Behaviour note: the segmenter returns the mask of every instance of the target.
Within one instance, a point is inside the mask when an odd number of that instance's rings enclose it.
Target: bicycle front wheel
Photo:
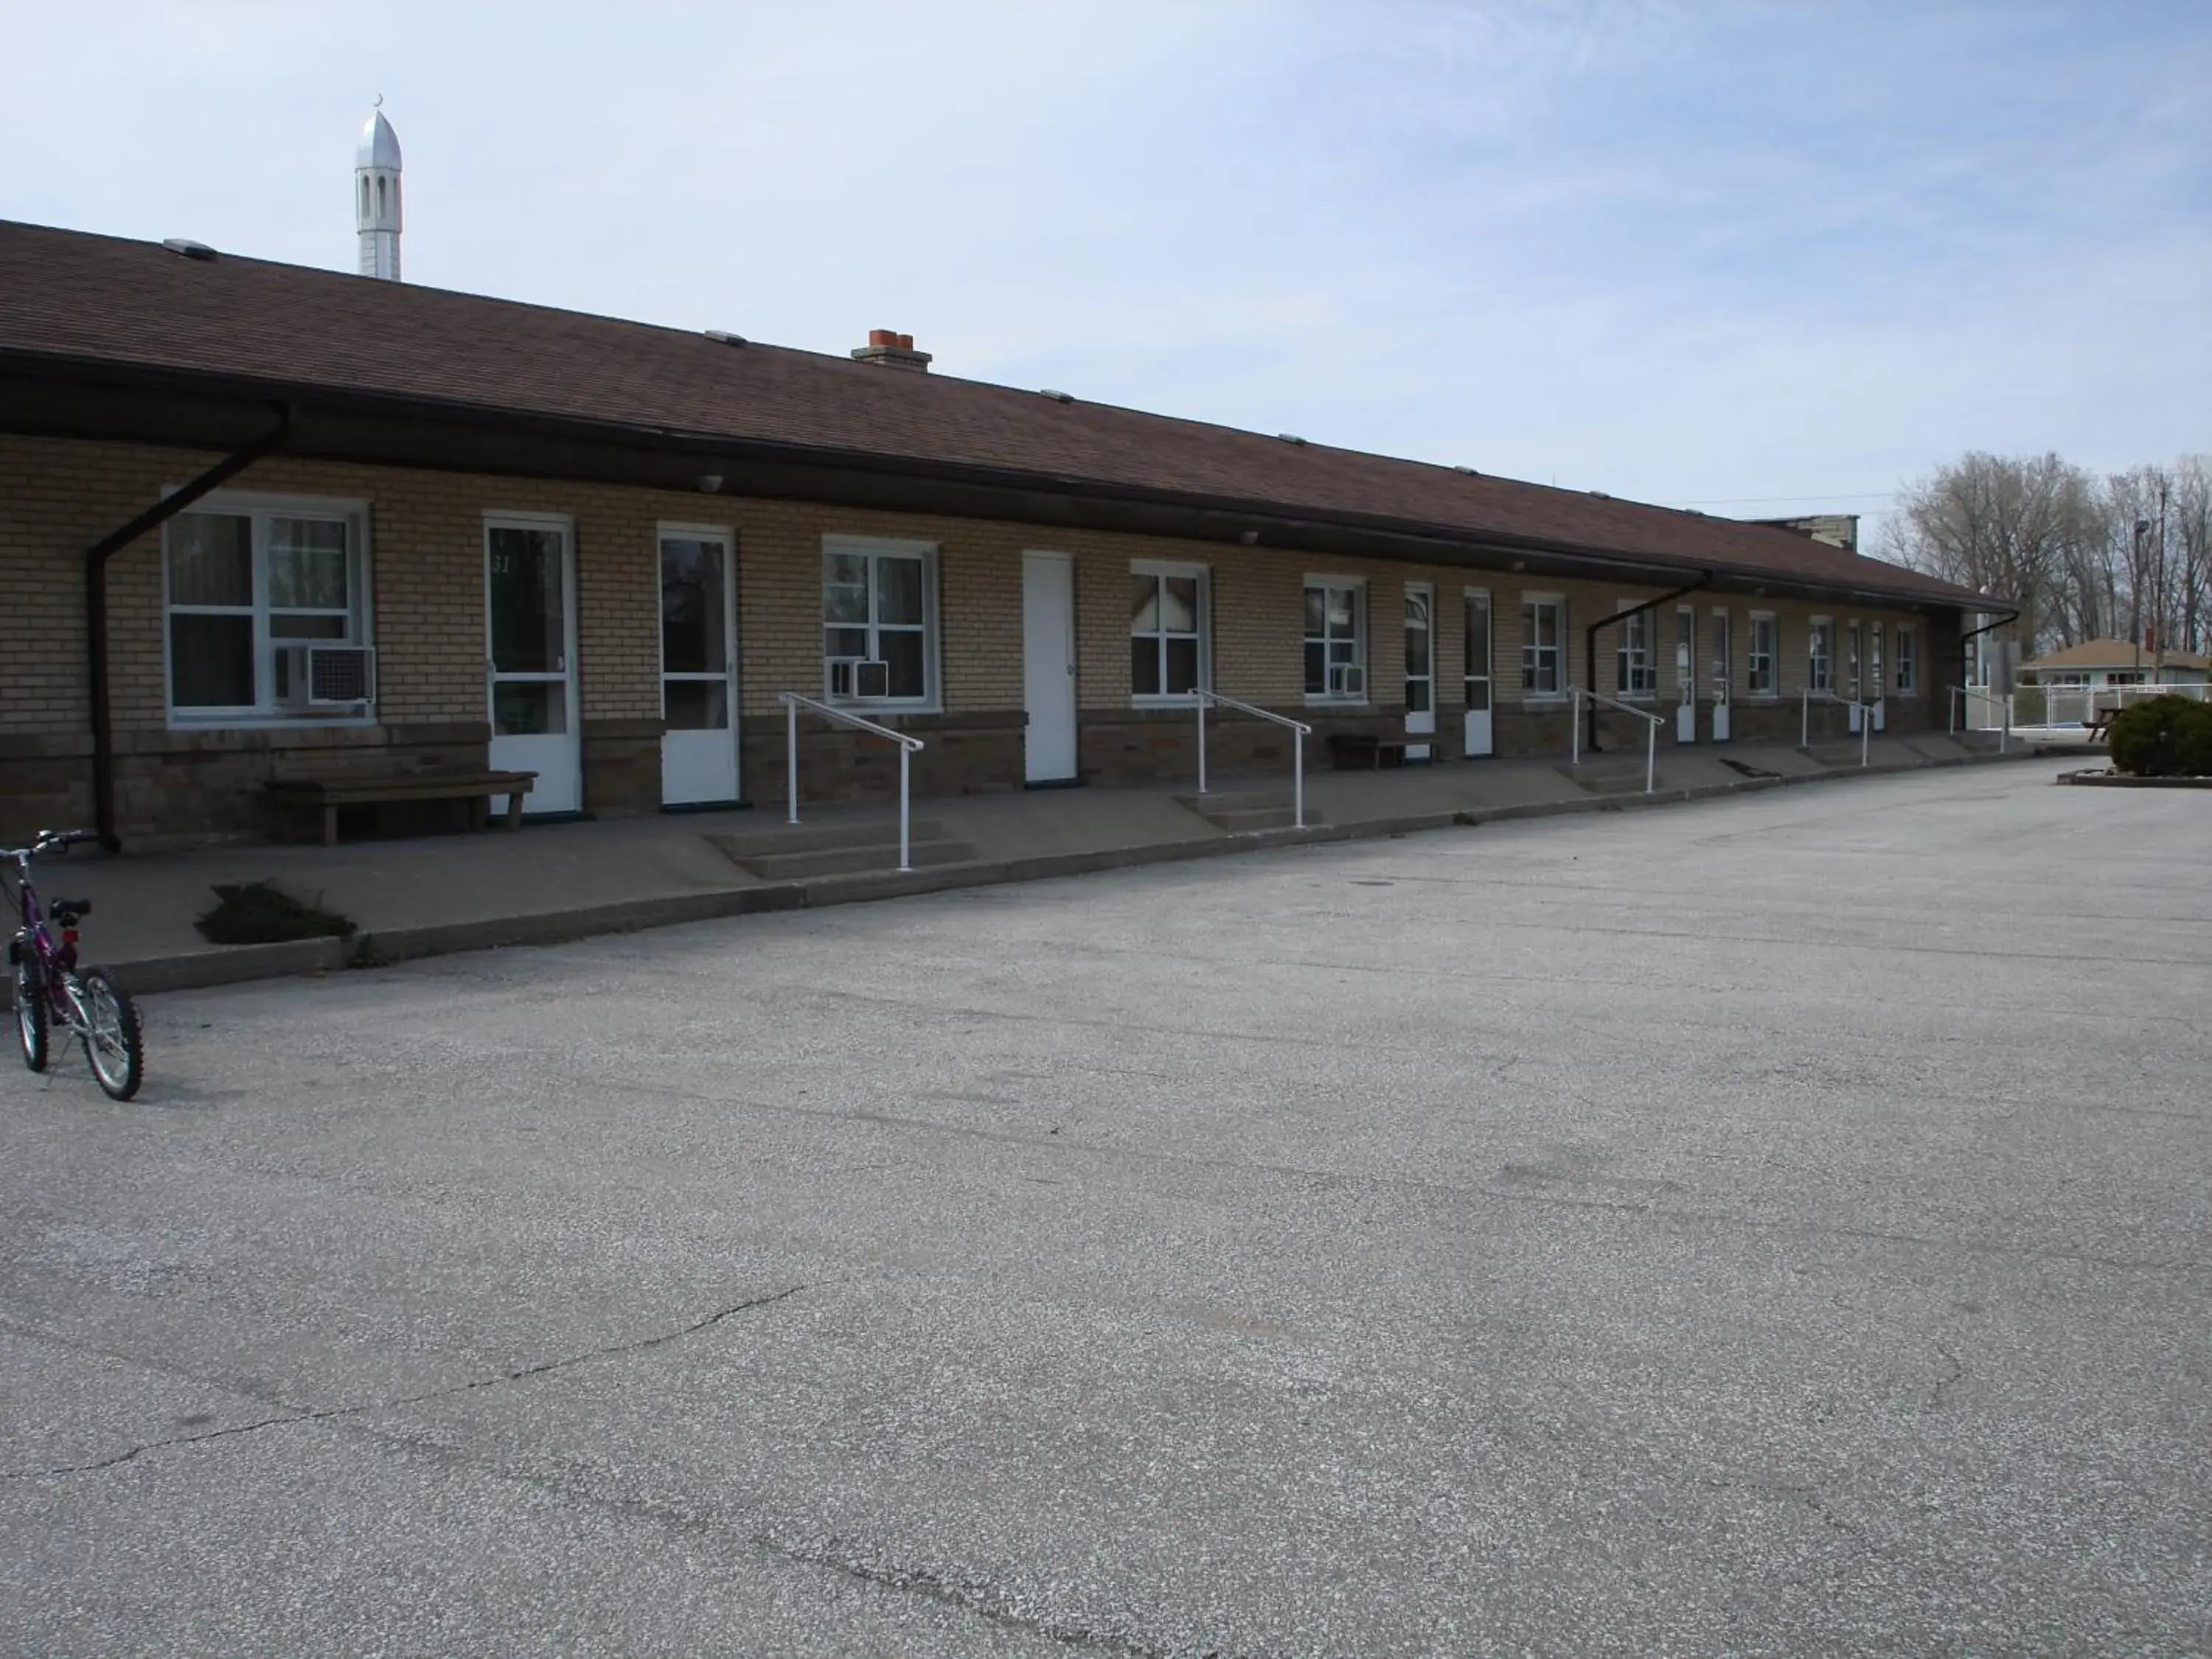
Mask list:
[[[141,1024],[136,1006],[107,969],[96,967],[85,971],[78,982],[85,1026],[82,1037],[87,1058],[101,1088],[113,1099],[127,1102],[138,1091],[143,1073],[143,1039]]]

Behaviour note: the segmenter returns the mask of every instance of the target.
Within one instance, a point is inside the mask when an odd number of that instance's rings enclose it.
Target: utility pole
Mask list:
[[[2162,684],[2167,632],[2165,608],[2166,599],[2166,520],[2168,481],[2161,475],[2159,489],[2156,611],[2157,614],[2154,673],[2154,683]]]

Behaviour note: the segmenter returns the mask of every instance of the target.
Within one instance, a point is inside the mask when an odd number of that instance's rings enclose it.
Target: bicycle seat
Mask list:
[[[93,907],[89,900],[74,900],[57,897],[51,902],[48,907],[49,913],[55,921],[68,925],[91,913]]]

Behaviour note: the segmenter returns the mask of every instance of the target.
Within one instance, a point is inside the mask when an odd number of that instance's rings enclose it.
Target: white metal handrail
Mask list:
[[[1954,684],[1947,687],[1947,704],[1949,735],[1955,738],[1959,732],[1966,699],[1978,696],[1996,706],[2001,713],[2000,737],[2000,753],[2008,752],[2010,729],[2013,724],[2014,698],[2009,695],[2001,696],[1987,686],[1968,687]]]
[[[1206,690],[1198,690],[1192,694],[1197,714],[1198,793],[1207,793],[1206,737],[1206,712],[1208,707],[1226,708],[1282,726],[1293,732],[1294,781],[1294,827],[1304,830],[1303,743],[1314,729],[1309,725],[1267,709]]]
[[[1572,764],[1579,766],[1582,725],[1580,715],[1582,701],[1609,707],[1647,721],[1647,757],[1646,794],[1654,793],[1656,783],[1656,740],[1657,730],[1664,724],[1664,718],[1614,698],[1578,687],[1571,687]]]
[[[799,823],[798,727],[799,712],[802,706],[838,724],[890,740],[899,747],[900,758],[900,848],[898,869],[902,872],[910,871],[910,755],[927,747],[923,740],[867,720],[848,711],[791,690],[778,694],[787,713],[787,823]]]
[[[1846,698],[1832,690],[1807,688],[1802,690],[1801,748],[1809,749],[1809,710],[1812,701],[1828,702],[1856,711],[1862,742],[1862,768],[1869,764],[1869,745],[1873,722],[1873,704],[1856,698]]]

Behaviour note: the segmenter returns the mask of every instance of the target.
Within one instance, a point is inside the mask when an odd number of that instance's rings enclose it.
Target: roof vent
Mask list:
[[[1452,470],[1462,475],[1472,477],[1478,477],[1481,476],[1477,469],[1468,465],[1455,465]]]
[[[724,331],[709,329],[704,331],[705,337],[716,343],[732,347],[744,347],[748,343],[745,337]]]
[[[1075,401],[1073,395],[1066,392],[1050,388],[1042,388],[1039,394],[1062,404],[1070,404]]]
[[[1592,489],[1586,492],[1594,498],[1602,500],[1613,499],[1607,492],[1595,489]]]
[[[1280,441],[1299,447],[1306,447],[1308,441],[1301,435],[1287,433],[1276,434]]]
[[[189,258],[202,261],[211,261],[218,258],[217,250],[204,243],[193,240],[182,238],[169,238],[163,240],[162,246],[168,250]]]

